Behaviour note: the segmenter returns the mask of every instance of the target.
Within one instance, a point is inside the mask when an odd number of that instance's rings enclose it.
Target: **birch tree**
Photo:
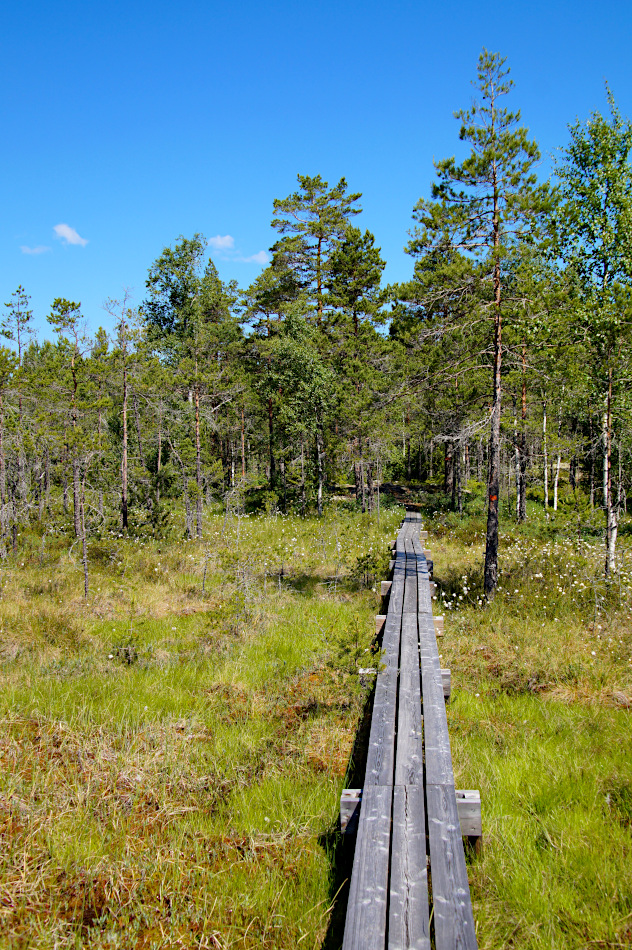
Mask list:
[[[558,246],[567,264],[575,270],[580,288],[580,301],[576,311],[578,328],[588,344],[594,377],[600,396],[603,415],[604,498],[606,546],[605,576],[616,570],[616,546],[618,526],[618,493],[613,492],[613,420],[622,371],[627,362],[632,310],[632,170],[629,157],[632,146],[632,123],[621,116],[610,89],[606,86],[607,97],[611,112],[609,120],[595,111],[585,123],[578,122],[569,127],[571,140],[557,165],[562,201],[557,219]]]

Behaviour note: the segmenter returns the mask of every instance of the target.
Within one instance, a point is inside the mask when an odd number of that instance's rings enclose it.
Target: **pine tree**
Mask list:
[[[505,61],[499,54],[483,50],[479,58],[475,87],[478,94],[471,107],[454,114],[461,121],[460,140],[471,144],[471,154],[459,165],[454,157],[436,163],[438,180],[432,187],[432,202],[421,201],[415,206],[414,217],[421,227],[416,229],[409,247],[413,253],[431,253],[439,248],[460,250],[480,263],[484,277],[482,305],[491,316],[493,362],[491,419],[489,443],[488,505],[484,582],[486,597],[493,597],[498,577],[498,550],[503,338],[503,262],[510,248],[525,237],[542,205],[544,195],[538,191],[532,169],[539,156],[537,145],[528,138],[527,130],[520,125],[520,112],[513,113],[502,107],[501,100],[513,87]]]
[[[328,183],[319,175],[312,177],[298,174],[299,187],[296,192],[284,199],[275,199],[273,207],[275,217],[271,224],[283,237],[272,249],[275,256],[282,255],[293,272],[297,283],[306,289],[316,310],[318,326],[322,325],[324,306],[325,285],[329,269],[329,259],[337,240],[343,239],[351,217],[362,211],[355,206],[361,197],[360,193],[347,194],[347,181],[343,178],[330,189]]]

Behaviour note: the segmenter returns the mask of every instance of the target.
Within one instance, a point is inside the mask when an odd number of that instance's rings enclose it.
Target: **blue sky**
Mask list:
[[[5,302],[20,282],[27,289],[41,330],[54,296],[80,300],[91,330],[108,323],[101,303],[129,286],[140,303],[148,267],[166,244],[199,231],[216,240],[212,253],[222,277],[247,286],[258,274],[274,236],[269,225],[273,199],[294,192],[297,173],[323,176],[332,185],[344,174],[351,190],[363,192],[363,214],[355,223],[372,230],[387,262],[386,280],[406,280],[413,264],[403,252],[415,200],[429,192],[434,160],[459,152],[458,125],[452,112],[469,104],[478,55],[484,46],[507,57],[515,87],[511,99],[545,155],[542,172],[546,176],[549,156],[567,141],[567,124],[597,109],[605,112],[604,78],[608,80],[623,114],[632,115],[632,4],[625,2],[463,2],[330,2],[191,2],[36,0],[28,4],[5,4],[2,21],[0,67],[3,73],[2,225],[0,233],[0,299]]]

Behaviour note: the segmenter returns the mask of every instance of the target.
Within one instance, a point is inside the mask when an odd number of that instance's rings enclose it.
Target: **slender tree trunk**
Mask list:
[[[80,506],[81,512],[81,529],[82,551],[82,559],[84,579],[84,595],[86,601],[89,595],[89,582],[88,561],[87,540],[85,522],[85,483],[82,483],[81,490]]]
[[[521,490],[520,479],[521,475],[520,458],[520,450],[518,442],[518,438],[517,419],[515,413],[515,402],[514,404],[514,470],[516,494],[516,519],[520,521],[520,500]]]
[[[453,493],[454,474],[453,457],[453,445],[451,441],[446,440],[444,444],[444,493],[452,495]]]
[[[51,483],[50,474],[50,453],[49,446],[46,444],[45,455],[45,501],[46,511],[50,513],[50,481]]]
[[[197,488],[196,497],[196,530],[198,539],[202,539],[202,517],[203,495],[201,453],[200,412],[200,402],[199,389],[196,385],[195,390],[195,433],[196,455],[196,484]]]
[[[361,495],[362,507],[362,513],[366,513],[366,496],[365,475],[364,468],[363,445],[363,438],[361,432],[358,437],[359,451],[359,471]]]
[[[603,414],[602,427],[602,470],[603,492],[603,507],[605,512],[607,512],[609,499],[608,466],[608,408]]]
[[[354,484],[355,498],[356,502],[359,502],[361,498],[361,490],[360,469],[359,462],[356,460],[353,467],[354,473]]]
[[[128,422],[127,418],[128,402],[128,389],[127,366],[124,364],[123,373],[123,394],[122,417],[123,428],[122,449],[121,474],[121,524],[123,530],[127,530],[128,526]]]
[[[98,425],[98,456],[99,466],[101,469],[102,455],[102,390],[100,385],[99,387]],[[99,475],[98,504],[99,514],[102,521],[104,517],[104,498],[102,485],[100,476]]]
[[[157,458],[157,473],[156,496],[156,502],[157,508],[160,504],[160,475],[162,464],[162,418],[161,409],[159,406],[158,423],[158,435]]]
[[[494,269],[494,363],[493,394],[489,446],[488,493],[488,506],[484,577],[484,589],[487,599],[492,599],[498,580],[498,545],[499,523],[501,405],[502,325],[500,290],[500,261],[497,257]],[[499,238],[496,234],[495,241],[497,247]]]
[[[38,486],[38,519],[41,524],[44,516],[45,504],[45,494],[44,490],[45,476],[44,464],[43,459],[40,459],[38,466],[37,482]]]
[[[462,450],[460,442],[456,446],[456,472],[457,494],[457,499],[458,511],[460,518],[463,513],[462,484],[462,463],[461,458],[462,454]]]
[[[521,398],[521,418],[520,451],[519,463],[520,469],[520,495],[518,507],[518,519],[521,523],[526,521],[526,479],[528,460],[528,454],[526,424],[527,416],[526,379],[526,345],[523,341],[522,354],[522,375]]]
[[[433,467],[433,442],[431,438],[429,445],[429,480],[432,480],[434,476]]]
[[[74,453],[73,447],[72,471],[73,477],[73,510],[75,535],[76,539],[81,537],[80,486],[80,464]]]
[[[317,242],[317,256],[316,267],[317,289],[317,323],[320,328],[322,322],[323,308],[322,281],[322,237],[319,235]]]
[[[242,482],[243,480],[245,483],[246,471],[245,436],[244,410],[242,405],[241,412],[241,466],[242,472],[241,471]]]
[[[318,515],[321,516],[323,512],[323,496],[325,472],[325,462],[324,439],[321,425],[317,429],[316,438],[317,460],[318,481],[317,494],[317,505]]]
[[[594,509],[595,501],[595,460],[593,423],[592,414],[589,407],[588,415],[589,421],[589,480],[590,502],[591,509]]]
[[[562,411],[560,406],[558,414],[558,449],[556,461],[554,484],[554,503],[553,507],[556,512],[558,508],[558,493],[559,477],[561,465],[561,446],[560,448],[562,425]],[[564,391],[564,387],[562,387],[562,394]]]
[[[273,408],[272,403],[272,399],[271,396],[268,400],[268,414],[269,436],[269,478],[270,488],[273,488],[275,481],[275,469],[274,446]]]
[[[569,483],[572,490],[575,492],[577,480],[577,453],[575,447],[575,436],[577,425],[577,420],[573,420],[571,434],[573,441],[573,451],[569,465]]]
[[[469,445],[469,441],[466,440],[464,448],[465,470],[464,480],[466,485],[470,481],[471,477],[471,465]]]
[[[139,455],[139,460],[142,467],[145,468],[145,462],[141,434],[140,415],[139,417],[138,398],[135,391],[133,394],[133,404],[135,424],[136,430]]]
[[[605,575],[608,576],[616,571],[616,545],[618,529],[618,502],[614,495],[612,481],[612,412],[613,378],[612,366],[610,365],[608,371],[608,387],[606,421],[606,450],[607,472],[607,517],[606,534],[607,546],[605,570]]]
[[[4,403],[0,395],[0,527],[1,537],[4,539],[7,533],[8,526],[7,521],[7,495],[6,466],[3,437],[4,433]]]
[[[558,451],[556,462],[554,481],[554,493],[553,510],[556,511],[558,510],[558,494],[559,476],[561,464],[561,454],[559,450]]]
[[[548,453],[547,430],[547,406],[545,401],[543,407],[543,448],[544,470],[544,507],[546,512],[548,512],[549,503],[548,484]]]
[[[623,491],[622,468],[622,449],[621,440],[619,440],[618,449],[618,471],[617,494],[617,514],[619,515],[622,508],[622,501],[624,493]]]
[[[280,462],[280,469],[282,482],[283,500],[283,514],[287,513],[287,491],[286,470],[285,461],[283,458]]]
[[[186,480],[186,485],[184,489],[184,493],[185,515],[187,538],[192,541],[193,535],[193,523],[188,486],[188,480]]]
[[[368,502],[368,508],[369,512],[372,512],[374,508],[374,493],[373,470],[373,464],[368,462],[367,467],[367,480]]]
[[[306,511],[306,499],[305,476],[304,453],[304,440],[301,436],[301,483],[300,487],[301,501],[301,515],[304,519]]]

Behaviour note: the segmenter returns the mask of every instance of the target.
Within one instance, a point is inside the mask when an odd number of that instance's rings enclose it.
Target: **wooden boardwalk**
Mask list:
[[[432,939],[435,950],[474,950],[477,946],[454,781],[445,705],[443,681],[435,633],[427,560],[420,539],[421,515],[409,511],[398,534],[395,547],[392,583],[382,642],[383,662],[377,675],[365,779],[362,794],[343,945],[343,950],[430,950]]]

